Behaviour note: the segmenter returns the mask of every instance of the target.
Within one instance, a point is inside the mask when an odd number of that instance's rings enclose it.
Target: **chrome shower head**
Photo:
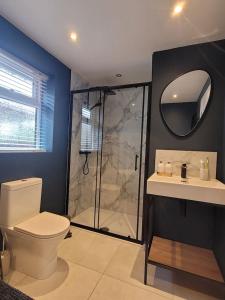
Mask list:
[[[111,87],[107,87],[107,86],[103,88],[104,91],[106,96],[112,95],[116,95],[116,92],[111,89],[109,88]]]

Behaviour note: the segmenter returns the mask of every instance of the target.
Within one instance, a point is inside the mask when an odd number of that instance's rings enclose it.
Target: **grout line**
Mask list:
[[[122,279],[112,275],[106,273],[108,267],[112,261],[114,257],[119,250],[119,249],[122,245],[122,242],[121,245],[119,245],[118,249],[117,249],[107,265],[103,273],[104,276],[107,276],[111,278],[127,284],[134,287],[139,288],[143,290],[148,291],[148,290],[144,285],[141,281],[141,283],[144,286],[140,286],[137,284],[135,284],[131,282],[129,282],[125,279]],[[149,288],[154,289],[154,290],[149,290],[149,292],[151,292],[155,294],[166,298],[172,300],[175,295],[173,291],[173,294],[168,293],[168,294],[172,296],[161,295],[163,294],[160,293],[156,293],[158,292],[154,291],[155,289],[157,290],[157,288],[153,286],[149,285],[148,286]],[[167,293],[166,291],[160,290],[161,291],[164,293]],[[144,269],[143,271],[143,276],[144,274]],[[144,282],[144,277],[143,280]],[[174,286],[173,289],[174,290]],[[140,283],[139,281],[138,282]]]
[[[101,275],[95,286],[90,294],[87,299],[87,300],[90,299],[97,287],[102,279],[104,275],[105,274],[101,274]]]
[[[122,245],[122,243],[121,243],[116,250],[110,259],[103,272],[104,276],[105,275],[107,274],[105,273],[108,267],[111,263],[114,257],[118,251],[119,249]]]
[[[173,300],[176,295],[172,294],[170,294],[168,293],[170,296],[168,296],[161,294],[163,293],[167,293],[162,290],[159,290],[163,292],[159,293],[153,290],[148,290],[148,289],[134,284],[120,278],[115,277],[112,275],[107,274],[103,274],[103,275],[112,279],[117,280],[123,283],[136,288],[139,289],[143,290],[147,292],[152,293],[158,296],[164,297],[166,299]],[[158,289],[154,287],[153,287],[151,288]],[[150,288],[152,287],[148,285]],[[184,298],[183,300],[185,300]]]
[[[113,254],[106,266],[102,272],[101,271],[97,271],[97,270],[86,265],[82,264],[82,262],[78,262],[80,261],[76,262],[72,261],[70,258],[66,258],[62,256],[60,256],[61,258],[70,262],[71,263],[76,265],[76,264],[80,266],[90,270],[93,271],[94,271],[100,274],[104,275],[106,270],[108,266],[111,262],[114,256],[118,250],[121,245],[120,244]]]
[[[103,276],[107,276],[115,280],[117,280],[128,285],[144,290],[150,293],[151,293],[164,297],[165,299],[169,299],[172,300],[175,295],[173,294],[168,294],[172,296],[168,296],[164,295],[161,293],[157,293],[156,291],[152,290],[153,289],[158,289],[154,287],[150,290],[149,290],[144,286],[140,286],[137,284],[131,283],[124,279],[121,279],[112,275],[107,274],[106,272],[109,266],[119,250],[122,246],[122,245],[126,244],[131,246],[135,245],[136,246],[138,245],[131,242],[122,240],[112,237],[104,236],[104,240],[109,238],[115,240],[116,240],[120,243],[110,259],[106,266],[102,272],[83,264],[81,263],[83,262],[75,262],[70,259],[71,258],[67,258],[61,257],[64,259],[75,265],[81,266],[82,267],[88,270],[94,271],[95,272],[101,274],[101,275],[99,279],[96,284],[96,285],[88,299],[90,299],[91,296],[99,283],[103,277]],[[98,232],[97,234],[92,241],[87,250],[90,249],[93,242],[96,238],[96,237],[101,235]],[[83,229],[82,230],[86,232],[86,231],[87,230]],[[168,292],[165,292],[162,290],[163,293],[167,293]],[[141,245],[138,246],[142,247]],[[95,236],[95,231],[94,234]]]

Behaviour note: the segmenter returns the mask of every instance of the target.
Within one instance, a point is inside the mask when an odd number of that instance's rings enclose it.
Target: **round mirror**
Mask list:
[[[211,91],[211,79],[209,75],[206,71],[200,70],[196,70],[187,73],[179,77],[170,83],[165,89],[161,97],[161,102],[160,104],[162,117],[169,130],[173,132],[176,136],[185,136],[191,133],[195,129],[197,125],[200,121],[208,105]]]

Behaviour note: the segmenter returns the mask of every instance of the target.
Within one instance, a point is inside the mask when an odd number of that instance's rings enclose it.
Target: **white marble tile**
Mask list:
[[[77,74],[73,72],[71,72],[71,84],[70,88],[71,90],[75,90],[85,88],[87,88],[89,84],[87,84],[89,83],[82,78],[82,77]]]
[[[174,150],[167,150],[157,149],[155,155],[155,171],[157,171],[157,167],[159,162],[162,161],[165,163],[167,162],[171,162],[173,167],[173,174],[176,176],[180,176],[181,172],[181,163],[187,162],[191,163],[188,166],[188,176],[193,177],[199,177],[200,161],[201,159],[205,160],[208,156],[209,162],[209,175],[211,179],[215,179],[216,178],[217,156],[217,152],[194,151],[186,151],[180,150],[182,151]]]
[[[137,214],[139,174],[142,116],[143,88],[120,89],[115,96],[108,96],[105,102],[104,123],[102,155],[102,179],[101,190],[97,190],[97,194],[101,192],[101,206],[100,215],[102,209],[109,210],[133,216]],[[94,206],[95,201],[96,183],[96,168],[97,164],[96,157],[96,153],[92,153],[88,157],[90,172],[86,177],[82,173],[82,169],[85,157],[79,154],[80,146],[81,122],[81,106],[84,101],[87,101],[85,94],[77,94],[73,103],[73,119],[71,149],[70,175],[69,198],[69,214],[74,217]],[[141,195],[143,195],[143,188],[145,147],[146,125],[147,106],[145,104],[145,115],[143,129],[142,170]],[[141,223],[142,213],[142,204],[143,200],[140,196],[140,207],[139,214]],[[133,222],[130,222],[131,229],[129,235],[131,236],[136,229],[136,225],[133,226]],[[135,171],[135,156],[138,155],[138,169]],[[88,223],[84,225],[92,226],[93,217],[88,219]],[[89,99],[91,102],[100,100],[91,96]],[[141,226],[138,234],[141,235]]]

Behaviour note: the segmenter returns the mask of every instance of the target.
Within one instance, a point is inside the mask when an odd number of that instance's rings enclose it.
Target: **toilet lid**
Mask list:
[[[47,212],[43,212],[21,223],[14,226],[14,230],[31,235],[38,238],[49,238],[54,237],[61,234],[69,229],[70,223],[68,219],[64,217],[51,213]]]

